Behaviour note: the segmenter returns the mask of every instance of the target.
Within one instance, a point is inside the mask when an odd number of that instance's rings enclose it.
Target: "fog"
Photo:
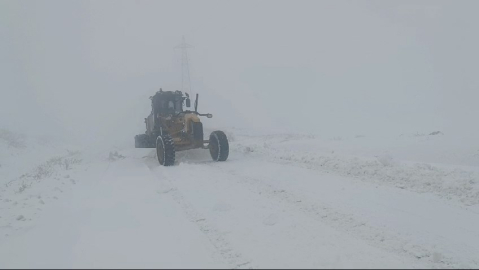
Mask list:
[[[203,120],[208,127],[230,126],[258,129],[312,133],[326,136],[368,134],[397,135],[407,133],[441,131],[451,134],[477,134],[478,90],[479,37],[477,33],[479,2],[475,1],[0,1],[0,127],[26,133],[84,140],[130,140],[133,146],[133,135],[144,132],[143,118],[151,111],[149,97],[159,90],[176,90],[181,88],[181,52],[175,49],[183,35],[194,48],[189,50],[192,93],[200,93],[199,111],[215,115],[213,119]]]

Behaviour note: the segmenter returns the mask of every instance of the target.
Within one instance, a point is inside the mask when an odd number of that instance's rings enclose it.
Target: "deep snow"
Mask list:
[[[447,135],[400,134],[396,137],[357,136],[349,138],[324,138],[314,135],[269,133],[231,128],[226,130],[231,144],[229,161],[221,163],[212,162],[206,150],[196,150],[178,153],[176,167],[160,167],[152,149],[135,149],[129,145],[113,148],[85,148],[22,136],[4,130],[0,142],[0,267],[61,268],[69,267],[132,268],[296,268],[479,268],[479,148],[474,142]]]

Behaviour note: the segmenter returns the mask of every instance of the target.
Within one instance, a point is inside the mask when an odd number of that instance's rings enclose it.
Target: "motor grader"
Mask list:
[[[198,100],[199,96],[197,93],[194,105],[194,112],[188,109],[184,110],[184,104],[186,108],[191,108],[191,101],[188,93],[183,93],[180,91],[163,91],[160,87],[160,90],[150,97],[152,109],[150,115],[145,120],[146,128],[146,132],[135,136],[135,148],[156,148],[156,151],[159,163],[164,166],[171,166],[175,164],[175,155],[176,151],[181,151],[200,148],[205,149],[209,149],[211,156],[214,161],[224,161],[228,158],[229,152],[229,145],[227,137],[223,131],[215,131],[211,133],[208,140],[204,140],[203,126],[199,116],[205,116],[212,119],[212,114],[202,114],[198,112]]]

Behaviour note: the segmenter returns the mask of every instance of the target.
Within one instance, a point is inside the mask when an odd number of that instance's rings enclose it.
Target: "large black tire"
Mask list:
[[[146,134],[140,134],[135,136],[135,148],[154,148],[154,146],[151,146],[150,137]]]
[[[209,143],[209,148],[211,156],[214,161],[224,161],[228,158],[229,152],[229,145],[227,137],[224,132],[220,131],[215,131],[211,133]]]
[[[156,143],[157,155],[159,163],[164,166],[170,166],[174,165],[175,161],[175,147],[174,142],[170,135],[166,134],[164,134],[157,137]]]

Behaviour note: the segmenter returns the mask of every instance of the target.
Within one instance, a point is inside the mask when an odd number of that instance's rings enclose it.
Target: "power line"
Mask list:
[[[182,79],[181,86],[181,90],[184,94],[184,92],[190,92],[191,94],[191,84],[189,66],[188,56],[187,49],[192,48],[194,47],[186,43],[185,38],[183,35],[182,39],[182,43],[176,46],[175,48],[177,49],[181,49],[182,53],[181,62],[181,81]]]

